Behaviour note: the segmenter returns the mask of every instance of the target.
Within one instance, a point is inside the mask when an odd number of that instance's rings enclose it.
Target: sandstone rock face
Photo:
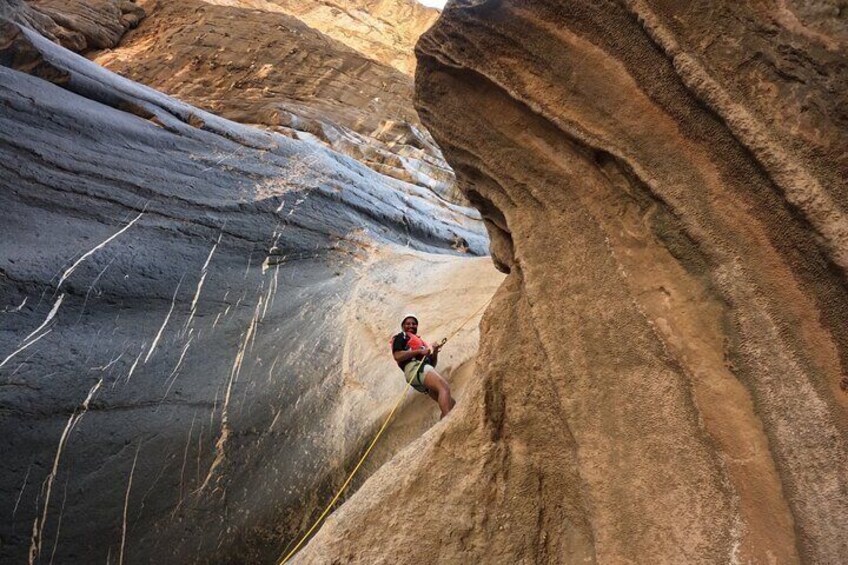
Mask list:
[[[420,35],[426,31],[438,18],[439,11],[424,6],[414,0],[205,0],[212,4],[254,8],[266,11],[277,11],[294,16],[311,27],[347,45],[353,49],[409,75],[414,74],[415,64],[413,48]]]
[[[233,120],[262,126],[295,138],[320,142],[360,161],[380,173],[426,187],[453,201],[462,200],[455,188],[454,176],[429,134],[421,126],[412,104],[412,82],[410,77],[307,26],[298,18],[275,11],[213,5],[196,1],[159,1],[141,26],[127,35],[119,47],[96,55],[95,61],[122,75]]]
[[[439,337],[456,329],[456,320],[472,315],[501,281],[485,256],[487,240],[477,212],[443,201],[430,190],[384,176],[330,149],[233,123],[120,77],[7,20],[0,20],[0,454],[0,563],[112,563],[273,562],[342,479],[405,385],[387,350],[400,312],[417,307],[427,336]],[[435,404],[411,393],[376,465],[435,420]],[[477,346],[476,319],[455,336],[442,358],[444,372],[464,378]]]
[[[146,15],[142,7],[129,0],[39,0],[27,2],[23,0],[1,0],[0,5],[0,17],[11,19],[30,27],[67,48],[78,52],[94,49],[101,49],[115,46],[127,30],[136,26]]]
[[[848,522],[848,398],[838,384],[848,372],[848,225],[847,32],[844,10],[833,4],[784,1],[688,3],[657,0],[585,1],[470,1],[454,1],[418,44],[417,102],[420,115],[456,171],[461,188],[484,215],[497,265],[509,275],[483,319],[477,374],[460,408],[382,469],[338,511],[299,557],[298,563],[480,562],[503,563],[845,563],[848,557],[844,525]]]

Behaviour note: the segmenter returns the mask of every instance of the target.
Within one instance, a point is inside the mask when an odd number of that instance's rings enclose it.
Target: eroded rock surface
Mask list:
[[[298,139],[317,141],[357,159],[378,172],[428,188],[455,202],[462,199],[455,187],[454,176],[428,132],[421,126],[412,104],[412,78],[390,66],[378,62],[367,52],[359,52],[305,24],[297,17],[269,9],[249,9],[243,6],[219,6],[197,1],[160,0],[148,8],[149,15],[141,26],[126,36],[119,47],[99,53],[93,58],[106,68],[237,122],[258,125]]]
[[[114,47],[128,29],[135,27],[146,15],[143,8],[131,0],[34,0],[27,2],[23,0],[1,0],[0,5],[0,17],[10,19],[37,30],[43,35],[74,51],[80,52],[88,50]]]
[[[409,75],[414,74],[415,60],[413,48],[420,35],[430,27],[438,17],[439,11],[425,6],[414,0],[205,0],[212,4],[253,8],[284,13],[294,16],[311,27],[347,45],[353,49]]]
[[[845,9],[837,3],[766,2],[566,1],[459,1],[453,2],[418,45],[417,109],[457,173],[462,190],[484,215],[497,265],[509,275],[483,320],[478,371],[465,404],[380,471],[337,512],[299,557],[299,563],[489,562],[494,563],[839,563],[848,561],[844,524],[848,521],[848,398],[838,384],[848,372],[848,207],[846,101],[848,78]]]
[[[427,336],[445,335],[480,306],[500,281],[485,256],[487,241],[477,211],[446,202],[427,189],[387,177],[327,148],[233,123],[120,77],[7,20],[0,20],[0,409],[0,561],[14,563],[125,563],[272,562],[325,502],[405,385],[387,350],[401,311],[418,307]],[[405,405],[400,421],[406,424],[387,444],[401,446],[435,418],[435,404],[418,394]],[[455,337],[442,360],[447,373],[466,371],[476,349],[475,319]]]

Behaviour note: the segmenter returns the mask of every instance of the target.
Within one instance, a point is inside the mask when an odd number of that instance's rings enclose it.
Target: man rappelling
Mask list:
[[[392,344],[392,350],[394,359],[403,371],[407,382],[418,391],[427,394],[440,405],[442,419],[448,414],[455,404],[448,383],[435,369],[438,359],[438,353],[444,342],[431,346],[418,336],[418,318],[413,315],[407,315],[402,319],[401,327],[403,331],[393,337]]]

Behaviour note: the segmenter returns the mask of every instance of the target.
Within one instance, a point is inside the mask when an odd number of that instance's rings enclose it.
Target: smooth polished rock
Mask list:
[[[118,76],[5,19],[0,24],[0,426],[0,561],[43,563],[139,562],[273,562],[336,487],[405,384],[387,349],[400,312],[417,306],[429,332],[448,334],[459,319],[474,313],[500,282],[485,255],[488,243],[477,211],[445,202],[430,190],[381,175],[350,158],[323,147],[231,122]],[[399,446],[432,422],[436,405],[419,395],[403,404],[405,428],[389,440]],[[476,318],[460,331],[442,362],[446,372],[468,365],[476,350]]]

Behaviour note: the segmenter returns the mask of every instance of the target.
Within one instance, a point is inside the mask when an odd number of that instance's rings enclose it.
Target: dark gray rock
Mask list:
[[[461,240],[473,255],[485,254],[487,244],[477,212],[447,203],[426,189],[379,175],[358,162],[327,149],[226,121],[119,77],[7,20],[0,22],[0,418],[0,562],[19,563],[165,562],[271,562],[314,509],[321,494],[340,477],[345,461],[326,459],[324,410],[340,394],[335,360],[341,344],[332,319],[352,287],[349,268],[364,242],[394,244],[437,253],[452,253]],[[368,429],[352,427],[351,456]]]

